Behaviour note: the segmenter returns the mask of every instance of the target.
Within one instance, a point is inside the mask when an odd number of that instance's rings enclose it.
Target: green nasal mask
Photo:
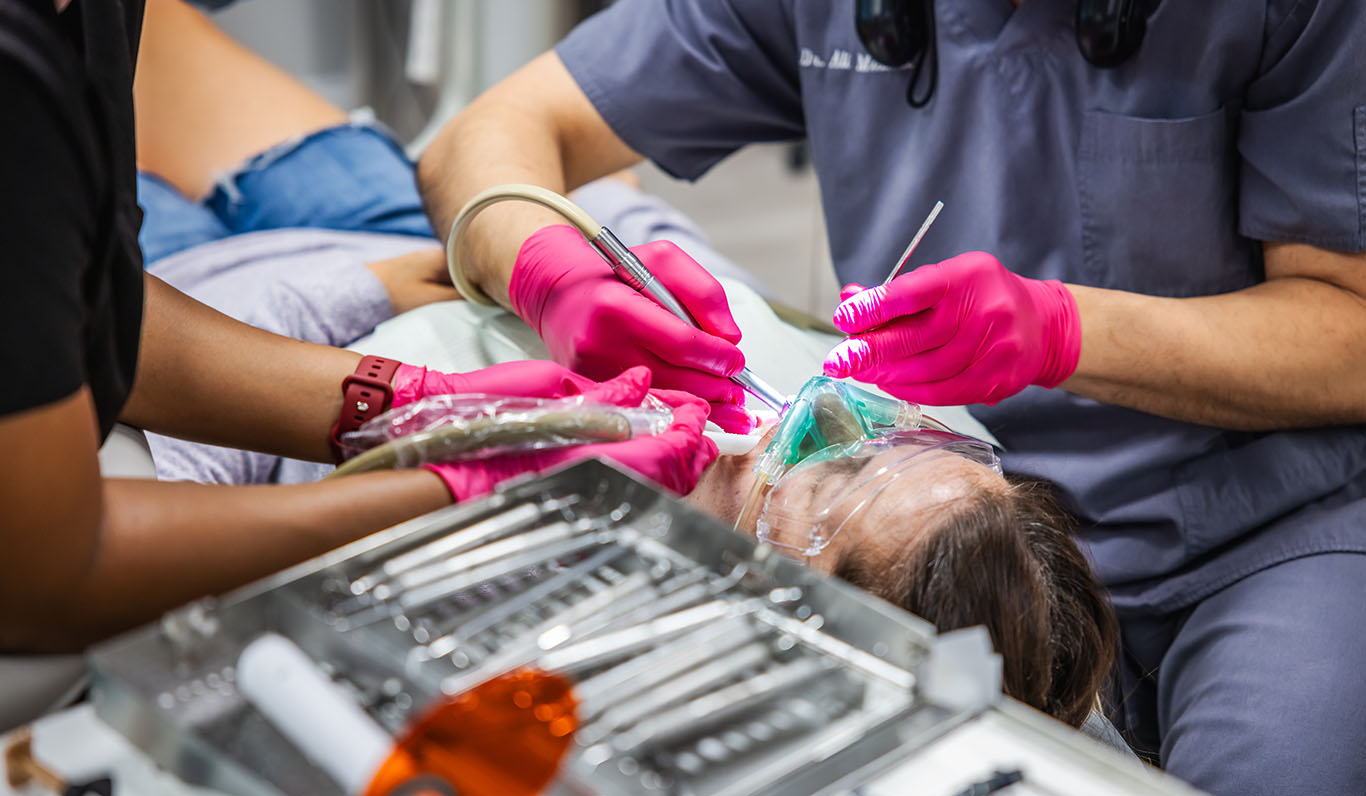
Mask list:
[[[948,429],[922,414],[919,405],[875,394],[842,381],[818,375],[807,381],[784,413],[775,436],[761,455],[755,467],[755,481],[736,524],[737,528],[750,528],[758,515],[765,492],[781,475],[803,461],[838,457],[841,452],[858,443],[896,432],[923,428]]]
[[[878,395],[841,381],[822,376],[808,380],[786,411],[773,438],[755,465],[755,480],[737,522],[737,529],[752,530],[761,541],[807,556],[819,555],[846,526],[864,514],[890,487],[900,491],[914,488],[921,463],[937,459],[920,455],[935,450],[962,456],[1000,473],[1000,463],[991,444],[955,433],[922,412],[920,405]],[[812,499],[818,487],[822,489],[819,500]],[[858,464],[853,470],[842,465],[846,462]]]
[[[839,397],[830,393],[821,393],[811,402],[811,413],[815,434],[822,438],[827,445],[844,445],[864,439],[864,429],[857,417]]]
[[[771,479],[811,456],[890,433],[927,427],[948,430],[923,414],[919,405],[875,394],[845,382],[820,375],[807,381],[785,413],[775,437],[763,453],[757,466],[760,473]]]

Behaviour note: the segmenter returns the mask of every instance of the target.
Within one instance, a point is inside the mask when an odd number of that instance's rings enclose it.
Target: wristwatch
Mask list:
[[[387,410],[392,402],[393,392],[391,381],[400,363],[396,360],[373,356],[364,356],[353,372],[342,381],[343,402],[337,423],[332,427],[329,437],[334,459],[338,464],[344,459],[340,441],[343,435],[357,429],[366,422]]]

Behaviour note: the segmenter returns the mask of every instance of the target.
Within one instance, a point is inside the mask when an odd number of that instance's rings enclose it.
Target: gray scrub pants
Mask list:
[[[1219,796],[1366,794],[1366,554],[1324,553],[1291,560],[1247,576],[1180,614],[1158,617],[1122,617],[1124,646],[1116,694],[1111,698],[1113,720],[1137,751],[1159,761],[1167,771]]]

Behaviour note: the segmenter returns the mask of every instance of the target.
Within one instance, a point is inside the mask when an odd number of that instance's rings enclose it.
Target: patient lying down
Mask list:
[[[753,535],[761,522],[773,546],[797,556],[811,549],[808,540],[813,522],[833,525],[843,498],[914,455],[913,465],[879,491],[861,490],[865,499],[820,552],[804,558],[810,566],[841,578],[935,624],[939,631],[984,624],[1004,662],[1005,693],[1076,727],[1095,706],[1097,694],[1114,661],[1118,629],[1104,592],[1070,535],[1072,524],[1044,481],[1002,475],[978,461],[943,448],[925,450],[919,443],[889,444],[865,457],[836,459],[786,475],[770,498],[769,513],[739,529]],[[755,460],[773,434],[772,428],[751,454],[722,456],[709,468],[687,501],[729,523],[737,521],[753,481]],[[782,489],[784,510],[777,516],[771,504]]]

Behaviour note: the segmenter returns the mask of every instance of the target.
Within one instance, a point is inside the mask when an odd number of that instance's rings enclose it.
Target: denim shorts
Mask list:
[[[187,198],[162,179],[147,173],[138,173],[138,200],[145,214],[139,237],[146,265],[190,247],[240,234],[265,230],[302,227],[434,237],[417,191],[413,164],[389,134],[375,124],[359,121],[324,129],[281,144],[250,159],[237,170],[219,179],[212,193],[200,203]]]

